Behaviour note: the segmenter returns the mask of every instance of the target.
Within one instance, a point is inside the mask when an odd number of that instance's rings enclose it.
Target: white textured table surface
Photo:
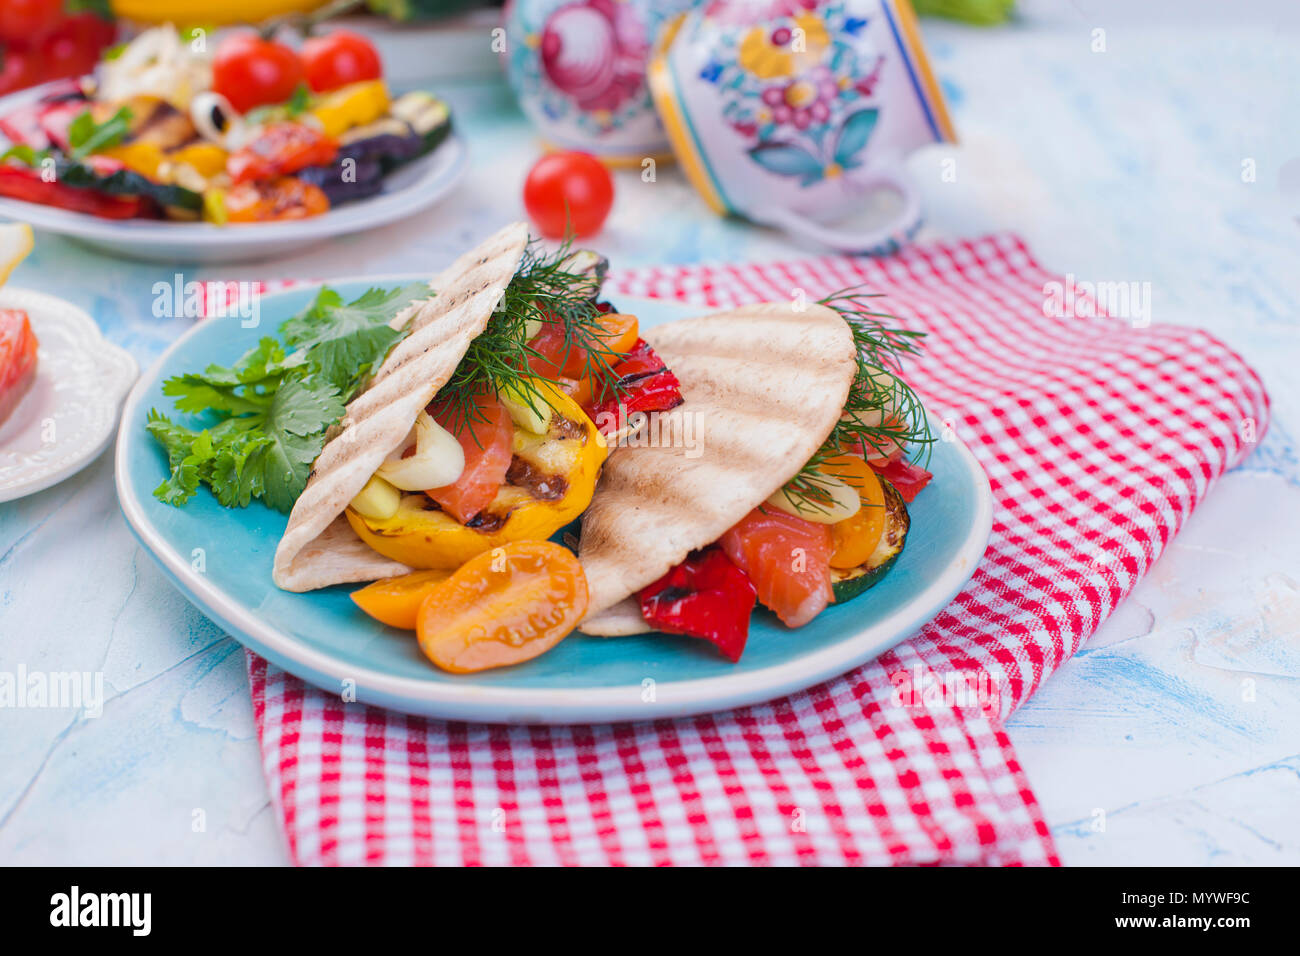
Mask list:
[[[924,29],[964,144],[915,157],[912,170],[926,190],[930,236],[968,236],[1010,227],[1026,237],[1045,265],[1085,280],[1151,282],[1153,321],[1206,325],[1258,367],[1275,399],[1273,428],[1250,461],[1221,481],[1154,570],[1105,626],[1010,722],[1010,731],[1067,863],[1300,863],[1300,464],[1293,436],[1300,433],[1300,325],[1300,142],[1294,121],[1300,114],[1299,32],[1269,22],[1134,25],[1085,3],[1031,5],[1059,11],[988,32],[927,21]],[[284,863],[288,858],[262,779],[241,648],[188,605],[129,536],[116,503],[110,457],[104,456],[82,474],[42,494],[0,506],[0,668],[103,671],[107,698],[102,716],[90,720],[67,710],[0,710],[0,863]],[[476,156],[466,186],[451,202],[413,220],[275,262],[209,272],[117,262],[46,235],[11,284],[55,292],[92,311],[107,333],[147,366],[191,321],[151,317],[151,286],[178,270],[188,278],[302,278],[431,271],[477,236],[520,212],[519,185],[536,147],[502,86],[446,88]],[[672,170],[661,170],[658,183],[621,178],[615,215],[597,244],[619,264],[786,257],[801,253],[775,235],[709,217]],[[955,157],[956,182],[942,180],[940,161]],[[1105,30],[1105,52],[1093,52],[1097,27]],[[1242,182],[1247,159],[1255,163],[1255,182]]]

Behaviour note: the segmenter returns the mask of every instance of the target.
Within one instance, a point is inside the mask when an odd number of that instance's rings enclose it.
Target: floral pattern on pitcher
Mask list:
[[[504,13],[512,41],[508,49],[507,72],[524,108],[544,130],[557,126],[568,131],[568,136],[589,138],[593,150],[602,153],[601,142],[620,139],[618,134],[625,130],[635,138],[647,138],[646,127],[660,146],[664,145],[645,78],[645,67],[653,39],[661,23],[693,4],[693,0],[670,0],[666,2],[634,2],[613,0],[512,0]]]
[[[874,92],[885,60],[866,33],[870,18],[852,14],[843,3],[819,3],[815,0],[778,0],[765,4],[712,3],[705,11],[706,17],[720,16],[727,24],[713,55],[699,76],[716,87],[724,100],[723,115],[732,129],[746,140],[748,157],[770,173],[797,179],[802,186],[833,178],[862,165],[866,148],[880,116],[880,106]]]

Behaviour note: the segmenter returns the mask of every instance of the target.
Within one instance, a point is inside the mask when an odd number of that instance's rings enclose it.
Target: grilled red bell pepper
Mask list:
[[[233,186],[224,197],[224,209],[230,223],[264,222],[303,219],[323,214],[329,210],[329,200],[320,188],[288,175],[267,181],[246,182]]]
[[[929,483],[933,476],[927,470],[907,461],[902,451],[897,451],[884,462],[868,461],[872,469],[880,476],[886,479],[893,485],[905,502],[911,503],[920,491]]]
[[[52,104],[45,108],[39,118],[39,125],[52,145],[66,152],[72,151],[69,131],[74,120],[89,108],[85,101],[71,100]]]
[[[49,91],[37,101],[12,111],[0,118],[0,130],[12,145],[26,145],[35,150],[44,150],[55,144],[66,149],[66,133],[71,120],[79,113],[89,108],[89,104],[77,80],[64,80],[50,85]],[[49,127],[61,135],[61,143],[52,143],[46,128],[46,117],[49,117]]]
[[[44,150],[52,145],[40,121],[41,116],[49,108],[47,104],[36,103],[11,112],[0,119],[0,131],[12,145],[24,145],[36,150]]]
[[[278,178],[312,166],[330,165],[338,153],[338,143],[315,128],[299,123],[276,123],[268,126],[247,145],[231,154],[227,161],[227,171],[235,184]]]
[[[0,196],[81,212],[107,219],[128,219],[151,215],[152,207],[150,201],[140,196],[117,196],[99,192],[93,189],[69,186],[57,181],[45,181],[40,171],[11,163],[0,163]]]
[[[692,554],[658,581],[642,590],[640,596],[641,611],[645,621],[660,631],[702,638],[715,645],[721,653],[734,663],[740,659],[747,641],[750,617],[756,601],[756,589],[746,574],[733,564],[721,548],[714,546]]]
[[[608,434],[621,428],[618,422],[637,412],[647,413],[670,410],[683,402],[679,381],[646,341],[639,338],[634,347],[613,369],[618,378],[617,388],[603,401],[586,408],[591,419]]]

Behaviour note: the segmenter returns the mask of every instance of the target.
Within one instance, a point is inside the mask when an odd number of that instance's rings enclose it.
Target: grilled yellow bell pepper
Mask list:
[[[344,512],[352,528],[376,552],[414,568],[454,570],[477,555],[516,540],[544,540],[580,515],[588,507],[607,452],[606,441],[580,407],[550,382],[539,382],[555,411],[546,435],[540,436],[516,428],[513,454],[541,475],[562,475],[566,481],[562,496],[553,501],[536,498],[526,488],[506,483],[493,501],[476,520],[478,527],[461,525],[447,513],[437,509],[424,494],[404,494],[395,516],[387,519],[366,518],[350,507]]]
[[[167,157],[174,163],[184,164],[191,167],[204,178],[209,179],[225,171],[228,154],[226,150],[212,143],[198,143],[175,150]]]
[[[386,86],[382,80],[371,80],[356,83],[322,94],[308,112],[319,120],[326,135],[337,139],[351,129],[374,122],[389,112],[390,100]]]
[[[131,170],[152,180],[157,180],[159,168],[165,158],[161,149],[157,144],[148,142],[134,142],[98,150],[99,154],[118,160]]]
[[[225,190],[217,188],[209,188],[203,192],[202,220],[219,225],[225,225],[228,221],[228,214],[225,203]]]

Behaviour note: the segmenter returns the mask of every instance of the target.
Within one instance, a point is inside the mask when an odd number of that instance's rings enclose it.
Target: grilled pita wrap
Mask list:
[[[293,591],[305,591],[335,584],[365,581],[405,573],[413,569],[377,553],[357,537],[342,514],[386,458],[397,450],[411,431],[412,424],[452,375],[475,337],[482,333],[520,263],[529,239],[526,224],[515,222],[451,264],[430,281],[435,294],[406,310],[393,321],[396,328],[409,324],[412,332],[397,344],[377,370],[368,388],[349,404],[335,434],[317,458],[304,491],[295,504],[274,558],[273,579],[279,587]]]
[[[649,632],[635,596],[697,550],[709,546],[755,507],[784,486],[817,451],[840,419],[857,367],[854,339],[843,318],[830,308],[812,304],[797,313],[791,304],[762,304],[647,329],[643,336],[678,377],[686,404],[663,416],[694,416],[698,444],[624,447],[607,463],[596,494],[583,518],[579,553],[587,578],[591,604],[580,630],[599,637]]]

